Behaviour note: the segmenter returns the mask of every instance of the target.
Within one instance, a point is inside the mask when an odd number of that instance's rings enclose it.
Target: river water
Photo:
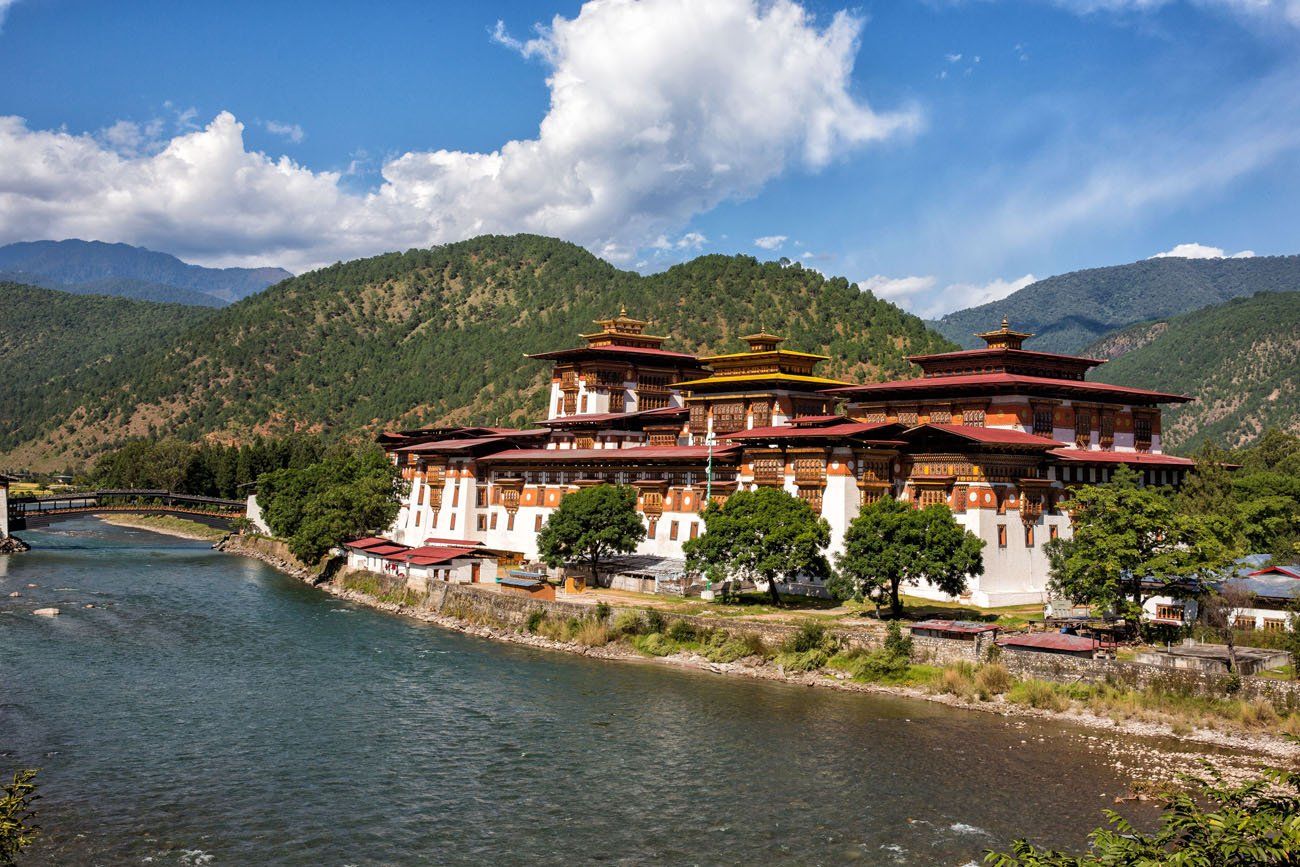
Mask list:
[[[1071,727],[960,711],[921,701],[838,693],[637,664],[604,662],[488,642],[343,603],[254,561],[211,551],[206,545],[108,525],[87,517],[24,533],[34,551],[0,559],[0,773],[39,765],[45,838],[26,863],[39,864],[617,864],[966,864],[1019,835],[1075,848],[1127,781],[1109,767],[1105,739]],[[29,613],[48,604],[63,609],[56,619]]]

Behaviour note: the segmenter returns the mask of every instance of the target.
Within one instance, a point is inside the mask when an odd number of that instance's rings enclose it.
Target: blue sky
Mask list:
[[[654,271],[703,252],[785,256],[860,284],[930,316],[1003,295],[1036,276],[1136,260],[1177,248],[1192,255],[1300,253],[1300,0],[897,0],[846,5],[818,0],[606,0],[599,2],[174,3],[0,0],[0,243],[48,237],[87,237],[142,244],[206,264],[280,264],[296,271],[344,258],[453,240],[487,231],[536,231],[568,238],[625,267]]]

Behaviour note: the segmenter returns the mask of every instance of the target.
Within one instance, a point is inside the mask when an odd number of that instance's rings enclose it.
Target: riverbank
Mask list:
[[[1256,709],[1249,724],[1238,726],[1228,719],[1206,716],[1192,726],[1193,716],[1164,714],[1119,697],[1095,702],[1109,709],[1105,714],[1071,698],[1070,686],[1035,680],[1014,681],[990,688],[974,686],[981,667],[963,663],[945,666],[910,666],[913,683],[867,682],[855,677],[853,664],[836,665],[836,661],[860,659],[861,648],[826,659],[811,670],[802,670],[798,654],[774,653],[769,645],[762,653],[746,653],[734,643],[729,651],[723,644],[755,640],[706,625],[715,632],[712,647],[703,648],[698,641],[671,639],[672,627],[662,624],[650,634],[619,633],[617,620],[647,613],[629,608],[598,611],[596,606],[521,600],[485,588],[449,585],[434,605],[428,597],[403,587],[386,587],[381,576],[353,572],[322,582],[320,572],[294,562],[281,543],[269,539],[233,537],[218,547],[225,551],[259,559],[338,598],[480,638],[612,661],[663,665],[723,675],[854,692],[893,695],[1008,717],[1048,719],[1145,740],[1171,738],[1196,747],[1192,754],[1131,741],[1112,753],[1116,766],[1147,780],[1171,780],[1180,773],[1197,771],[1206,760],[1231,779],[1244,779],[1265,766],[1300,765],[1300,745],[1268,729],[1263,709]],[[602,624],[590,622],[599,614]]]
[[[169,515],[154,515],[142,513],[122,512],[106,512],[94,515],[98,519],[114,525],[146,530],[165,535],[199,541],[216,542],[228,535],[227,531],[216,528],[194,521]]]

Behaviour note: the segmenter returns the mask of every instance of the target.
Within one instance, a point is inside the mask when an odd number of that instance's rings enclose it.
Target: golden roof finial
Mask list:
[[[1005,315],[1002,320],[1001,327],[1002,331],[1009,331],[1009,323],[1008,319]]]
[[[620,310],[620,317],[627,318],[627,311],[625,305],[621,305]],[[1004,328],[1005,326],[1005,319],[1004,321]]]

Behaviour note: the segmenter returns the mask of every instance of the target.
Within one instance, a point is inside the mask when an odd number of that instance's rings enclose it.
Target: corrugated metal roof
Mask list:
[[[633,462],[641,460],[659,460],[666,459],[697,460],[706,459],[709,453],[708,446],[639,446],[628,448],[606,449],[529,449],[508,451],[481,458],[481,462],[505,463],[550,462]],[[738,445],[714,446],[712,451],[715,458],[737,451]]]
[[[378,537],[367,537],[360,539],[344,543],[344,547],[352,548],[362,550],[382,545],[390,545],[395,544],[391,540]]]
[[[1037,446],[1046,449],[1058,447],[1060,443],[1055,440],[1018,430],[993,427],[977,427],[946,423],[927,423],[909,429],[897,435],[904,440],[913,435],[921,434],[928,430],[936,430],[982,444]]]
[[[1070,462],[1101,464],[1119,464],[1173,466],[1185,467],[1195,465],[1194,460],[1170,455],[1139,452],[1099,451],[1065,448],[1058,448],[1049,452],[1053,457]]]
[[[931,619],[912,624],[910,629],[915,630],[922,629],[936,631],[941,631],[973,634],[992,631],[997,632],[999,627],[994,624],[974,621],[939,619]]]
[[[1022,647],[1026,649],[1061,652],[1078,652],[1093,651],[1105,646],[1097,639],[1054,632],[1041,632],[1039,633],[1021,633],[998,638],[997,645],[1005,647]]]
[[[966,386],[1007,386],[1059,388],[1079,392],[1122,396],[1126,395],[1157,402],[1187,402],[1193,399],[1189,396],[1152,391],[1083,380],[1074,380],[1003,373],[988,373],[964,375],[925,377],[861,385],[855,385],[825,390],[830,393],[862,398],[877,394],[884,396],[897,392],[911,390],[931,392]]]

